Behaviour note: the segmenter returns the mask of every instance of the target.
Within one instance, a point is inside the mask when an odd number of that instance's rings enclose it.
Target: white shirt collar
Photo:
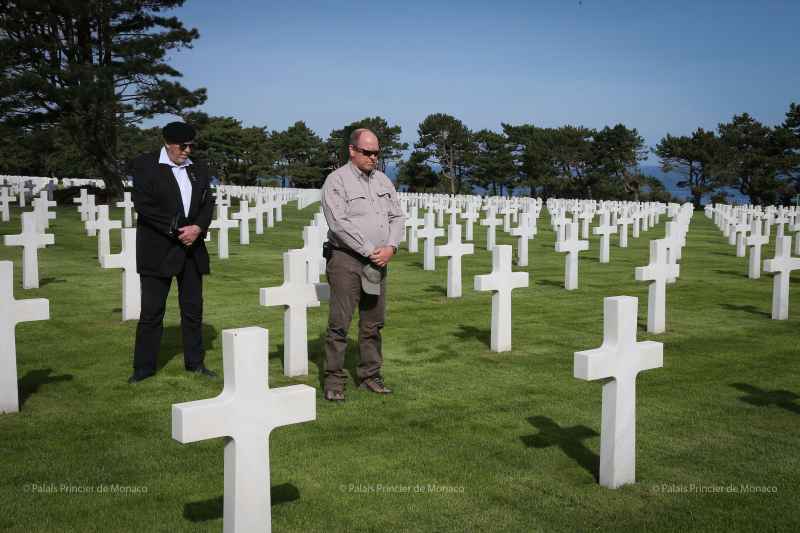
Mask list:
[[[179,165],[173,162],[169,157],[167,153],[166,148],[162,146],[160,153],[159,160],[159,164],[165,164],[177,168],[181,168],[192,165],[191,159],[187,158],[185,162]]]

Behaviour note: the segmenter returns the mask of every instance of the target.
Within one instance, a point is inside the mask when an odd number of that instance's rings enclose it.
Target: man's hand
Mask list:
[[[191,246],[201,233],[201,228],[196,225],[189,225],[178,228],[178,237],[184,246]]]
[[[378,266],[382,267],[386,266],[394,254],[394,248],[390,246],[377,247],[370,255],[369,259]]]

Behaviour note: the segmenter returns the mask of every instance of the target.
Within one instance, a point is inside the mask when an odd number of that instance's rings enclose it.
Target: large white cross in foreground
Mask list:
[[[223,331],[224,390],[215,398],[172,405],[172,438],[183,444],[225,436],[223,526],[224,533],[243,533],[271,531],[271,510],[268,438],[271,431],[276,427],[316,420],[315,389],[306,385],[294,385],[270,390],[265,382],[267,373],[268,331],[262,328],[251,327]]]
[[[17,378],[15,328],[18,323],[32,321],[49,319],[49,303],[47,299],[37,299],[15,300],[13,296],[13,263],[9,261],[0,261],[0,413],[19,412]]]
[[[604,298],[604,332],[603,343],[600,348],[574,353],[574,377],[585,380],[614,379],[603,385],[602,399],[601,443],[599,481],[601,485],[610,488],[617,488],[625,484],[635,482],[636,377],[640,371],[663,367],[663,344],[652,341],[636,342],[638,299],[634,297],[620,296]]]
[[[764,272],[774,273],[773,282],[772,319],[777,320],[787,320],[789,308],[789,296],[790,276],[792,271],[800,268],[800,258],[795,258],[791,257],[791,236],[786,236],[782,237],[776,237],[775,252],[775,257],[772,259],[764,260],[763,267]]]
[[[525,272],[512,272],[512,245],[496,245],[492,251],[492,272],[487,275],[474,276],[474,290],[479,291],[494,291],[492,298],[491,343],[491,350],[496,352],[511,351],[511,332],[512,328],[511,311],[511,291],[516,288],[529,287],[529,274]]]

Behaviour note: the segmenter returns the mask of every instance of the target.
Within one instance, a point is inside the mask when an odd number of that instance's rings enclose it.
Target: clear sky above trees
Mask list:
[[[555,127],[568,123],[599,129],[619,122],[636,128],[651,147],[667,134],[690,135],[698,126],[710,130],[744,110],[766,125],[782,123],[788,103],[800,99],[796,33],[800,2],[705,1],[633,2],[623,0],[459,2],[456,10],[451,2],[413,0],[399,4],[309,1],[298,4],[238,0],[230,3],[207,0],[189,0],[174,13],[201,33],[193,48],[174,55],[171,64],[184,73],[183,83],[190,87],[208,87],[209,101],[201,108],[211,115],[234,116],[246,125],[265,125],[281,131],[302,119],[313,131],[326,133],[366,116],[378,115],[403,128],[402,141],[414,144],[417,126],[428,114],[440,112],[454,115],[475,130],[501,130],[500,122]]]

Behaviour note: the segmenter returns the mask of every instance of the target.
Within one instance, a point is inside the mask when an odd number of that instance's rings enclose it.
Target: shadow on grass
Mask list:
[[[759,309],[752,305],[743,305],[723,304],[719,305],[724,309],[734,311],[741,311],[756,315],[763,316],[771,318],[771,313],[766,312]]]
[[[161,344],[156,366],[158,372],[178,355],[183,354],[183,347],[181,329],[179,325],[175,325],[164,328]],[[213,326],[206,324],[202,324],[203,347],[210,346],[217,337],[217,330]]]
[[[720,274],[724,275],[728,275],[741,278],[746,278],[748,277],[746,273],[738,271],[732,270],[727,270],[715,269],[714,272]]]
[[[734,383],[730,386],[748,395],[739,397],[739,400],[752,405],[762,407],[774,405],[796,414],[800,414],[800,404],[795,402],[800,399],[800,395],[786,390],[777,390],[769,391],[744,383]]]
[[[455,332],[455,336],[461,339],[468,339],[473,338],[478,340],[489,348],[491,347],[491,331],[487,328],[477,328],[473,326],[459,325],[459,331]]]
[[[430,285],[429,287],[425,289],[425,292],[435,293],[444,296],[448,295],[447,294],[447,288],[439,285]]]
[[[185,503],[184,508],[183,517],[187,520],[193,522],[202,522],[219,519],[223,517],[223,511],[224,497],[221,496],[197,502]],[[300,497],[299,490],[293,485],[289,483],[271,487],[271,506],[297,501]]]
[[[591,474],[597,481],[599,476],[599,456],[587,448],[581,441],[590,438],[598,436],[597,432],[586,426],[580,425],[567,428],[563,428],[550,418],[545,416],[528,417],[528,422],[539,430],[538,434],[520,437],[521,441],[528,447],[539,448],[545,448],[553,446],[559,447],[563,452]]]
[[[42,287],[52,283],[64,283],[67,281],[64,279],[58,279],[54,277],[48,277],[40,280],[40,287]]]
[[[564,284],[563,281],[558,281],[547,279],[540,279],[536,280],[536,285],[542,285],[555,287],[559,288],[563,288]]]
[[[37,392],[42,385],[66,381],[71,381],[74,375],[68,374],[55,376],[51,375],[53,371],[51,368],[43,369],[29,371],[27,374],[18,380],[19,400],[20,407],[22,407],[29,397]]]

